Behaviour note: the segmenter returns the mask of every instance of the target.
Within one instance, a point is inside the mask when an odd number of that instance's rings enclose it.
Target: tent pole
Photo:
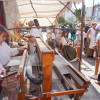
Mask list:
[[[53,26],[53,22],[52,24],[50,20],[49,19],[49,18],[46,19],[49,21],[52,26]]]
[[[58,28],[57,19],[55,20],[55,38],[57,34],[57,29],[56,28]]]
[[[85,6],[83,1],[82,3],[82,7],[81,20],[81,46],[80,50],[81,48],[80,53],[80,60],[79,67],[79,71],[81,71],[82,58],[82,54],[83,44],[83,32],[84,24],[84,20],[85,12],[84,14],[85,10]]]

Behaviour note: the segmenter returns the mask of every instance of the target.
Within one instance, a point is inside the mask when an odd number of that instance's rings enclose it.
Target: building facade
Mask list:
[[[11,0],[3,0],[5,1],[1,0],[0,3],[0,24],[1,24],[9,29],[10,28],[15,28],[15,25],[18,25],[18,20],[20,16],[19,15],[18,7],[16,1],[14,0],[9,1]],[[11,30],[8,32],[13,33],[14,33],[14,30]]]
[[[96,21],[99,20],[100,22],[100,5],[95,5],[94,8],[93,17],[92,15],[93,18],[92,19]]]

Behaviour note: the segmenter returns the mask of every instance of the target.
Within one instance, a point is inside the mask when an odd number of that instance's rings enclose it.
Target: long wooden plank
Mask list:
[[[23,89],[25,88],[24,84],[24,80],[23,73],[19,75],[17,75],[17,79],[19,83],[18,86],[20,84],[21,89]],[[17,91],[20,93],[17,93],[18,97],[18,100],[25,100],[25,91],[23,90],[23,92],[21,92]]]
[[[67,63],[64,61],[63,60],[59,55],[55,55],[55,59],[53,63],[54,66],[53,67],[55,71],[59,77],[60,80],[63,78],[64,81],[64,78],[62,76],[67,74],[71,74],[69,75],[73,76],[73,78],[77,80],[77,81],[80,85],[81,87],[83,85],[83,81],[75,74],[77,73],[75,73],[68,67],[68,63]]]
[[[79,93],[84,93],[84,92],[88,90],[86,89],[78,89],[76,90],[72,90],[64,91],[60,92],[62,91],[58,92],[51,93],[43,94],[47,97],[51,97],[64,95],[74,94]]]
[[[24,75],[23,77],[25,63],[27,54],[27,50],[26,48],[23,53],[23,54],[19,67],[17,75],[17,79],[19,83],[18,86],[19,84],[21,88],[24,89],[25,88],[24,83]],[[24,91],[20,93],[18,90],[19,93],[17,94],[18,96],[18,100],[25,100],[25,91],[23,90]],[[27,49],[28,46],[28,44],[26,44],[25,46]]]
[[[74,94],[79,93],[84,93],[84,92],[88,90],[86,89],[76,89],[78,90],[74,90],[64,91],[57,92],[53,92],[49,93],[51,92],[45,93],[42,95],[45,97],[49,97],[47,98],[52,97],[64,95]],[[28,100],[37,100],[42,99],[42,97],[38,98],[33,98],[35,97],[27,99]],[[44,99],[43,98],[43,100],[44,100]]]
[[[27,54],[27,50],[26,48],[23,53],[23,55],[19,66],[18,73],[19,74],[24,72],[24,67],[26,59]],[[26,44],[25,46],[27,49],[28,46],[28,44]]]
[[[56,53],[69,65],[65,67],[68,67],[81,79],[84,83],[89,85],[90,83],[90,81],[80,72],[71,64],[59,53],[56,49]]]

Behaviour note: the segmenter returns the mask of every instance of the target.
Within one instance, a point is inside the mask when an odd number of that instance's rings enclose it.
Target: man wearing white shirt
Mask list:
[[[99,68],[100,58],[100,25],[99,23],[96,27],[96,29],[98,33],[97,38],[96,36],[96,40],[97,44],[93,47],[97,49],[95,60],[96,59],[95,63],[96,61],[95,66],[95,73],[94,74],[89,76],[90,78],[97,79],[98,77]],[[99,79],[99,81],[100,81],[100,80]]]
[[[34,40],[32,42],[30,41],[29,45],[30,43],[30,53],[33,54],[34,54],[35,50],[36,50],[35,45],[34,37],[41,37],[43,40],[42,32],[41,34],[41,29],[39,28],[40,26],[37,19],[34,19],[34,23],[33,21],[29,21],[28,24],[31,29],[30,32],[30,37],[28,37],[32,39],[30,40]],[[32,28],[32,26],[37,26],[34,28]]]

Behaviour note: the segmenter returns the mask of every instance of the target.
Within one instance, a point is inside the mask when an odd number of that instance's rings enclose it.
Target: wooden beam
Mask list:
[[[76,8],[76,3],[74,1],[74,5],[77,11],[78,11],[77,6]]]
[[[58,18],[61,12],[67,7],[70,2],[68,2],[65,6],[64,4],[64,8],[57,14],[56,18]]]
[[[27,51],[27,50],[26,48],[23,53],[23,54],[19,67],[17,75],[18,74],[25,72],[24,71],[24,67],[26,59]],[[27,43],[25,47],[27,48],[28,46],[28,45]]]
[[[88,90],[86,89],[78,89],[76,90],[71,90],[59,92],[57,92],[45,94],[47,98],[48,97],[52,97],[64,95],[73,94],[80,93],[84,93],[84,92]]]
[[[71,90],[65,91],[55,92],[51,92],[43,93],[43,96],[48,98],[51,97],[59,96],[64,95],[74,94],[79,93],[84,93],[84,92],[88,90],[86,89],[78,89],[76,90]],[[35,97],[27,99],[28,100],[40,100],[38,99],[43,100],[41,99],[45,100],[41,97],[39,98],[33,98]]]
[[[18,96],[18,100],[25,100],[25,91],[24,88],[26,87],[24,86],[24,76],[23,76],[23,73],[17,75],[17,80],[19,84],[16,84],[20,86],[22,92],[21,93],[17,93]],[[20,92],[19,90],[18,92]],[[19,84],[20,84],[20,85]]]
[[[85,6],[83,1],[82,3],[82,8],[81,21],[81,46],[80,53],[80,57],[79,70],[81,71],[82,58],[82,54],[83,46],[83,32],[84,22],[85,10]]]
[[[69,5],[66,5],[62,2],[60,0],[58,1],[66,7],[64,8],[67,8],[69,10],[80,20],[81,18],[77,16],[76,15],[68,6]],[[70,3],[69,1],[68,3]]]
[[[33,9],[36,15],[36,17],[38,17],[36,12],[34,8],[31,0],[30,0],[31,6]]]
[[[21,89],[20,88],[21,92],[21,94],[20,91],[18,91],[19,93],[17,93],[18,97],[18,100],[25,100],[25,92],[24,87],[25,89],[24,82],[24,76],[23,75],[25,63],[27,52],[27,50],[28,49],[25,49],[20,63],[17,75],[18,84],[16,85],[19,85]],[[28,44],[26,44],[25,47],[27,48],[28,46]]]
[[[81,30],[81,29],[69,28],[60,28],[50,27],[42,26],[39,28],[46,28],[53,29],[66,30]],[[21,28],[10,28],[7,30],[11,30],[20,29],[31,29],[28,27],[23,27]],[[35,28],[37,27],[33,27],[31,28]]]
[[[56,20],[57,21],[59,17],[60,13],[62,13],[63,10],[66,9],[66,8],[70,2],[67,2],[66,6],[64,3],[63,6],[64,4],[64,8],[61,10],[60,11],[57,15],[55,21],[53,22],[54,24]],[[62,4],[62,2],[60,0],[59,2]]]
[[[49,18],[46,19],[49,21],[52,26],[53,26],[53,22],[52,24],[50,20],[49,19]]]

